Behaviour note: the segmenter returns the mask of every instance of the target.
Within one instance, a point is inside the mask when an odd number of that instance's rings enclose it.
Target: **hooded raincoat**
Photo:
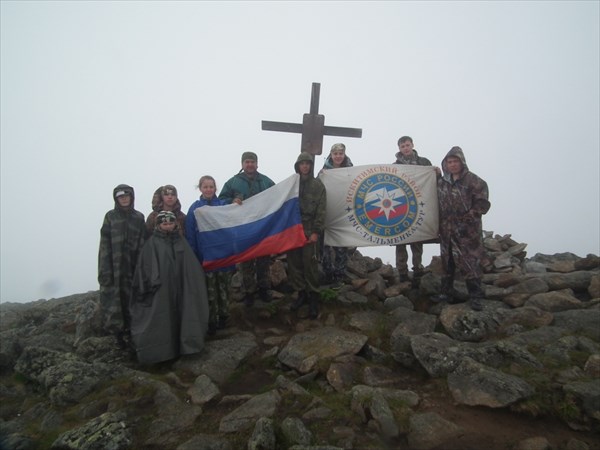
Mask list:
[[[453,147],[447,154],[442,162],[443,176],[439,178],[437,183],[440,227],[439,225],[441,258],[446,272],[453,272],[455,266],[466,280],[479,279],[482,274],[482,262],[486,256],[482,240],[482,215],[487,213],[491,205],[488,199],[488,187],[486,182],[468,169],[464,155],[460,147]],[[457,179],[453,179],[447,168],[447,159],[452,156],[459,158],[462,163],[462,170]]]
[[[312,171],[304,178],[301,174],[299,190],[300,211],[302,223],[307,242],[303,247],[292,250],[287,253],[290,284],[295,291],[303,291],[307,293],[319,293],[317,242],[309,242],[311,235],[315,234],[319,235],[324,229],[326,209],[326,189],[320,179],[314,177]],[[304,152],[299,155],[294,167],[297,174],[299,171],[299,164],[303,161],[308,161],[315,166],[310,154]]]
[[[204,273],[187,241],[176,231],[169,233],[156,229],[144,246],[140,255],[133,280],[133,293],[130,304],[131,320],[131,335],[139,362],[143,364],[151,364],[176,358],[181,355],[197,353],[203,349],[208,320],[208,303]]]
[[[103,327],[110,332],[116,332],[122,329],[129,330],[129,320],[128,305],[131,294],[131,285],[136,262],[140,251],[144,243],[145,232],[144,215],[134,209],[135,192],[131,186],[124,184],[120,184],[113,189],[114,209],[106,212],[100,232],[100,240],[98,262],[98,280],[100,287],[100,299],[103,321]],[[121,208],[115,195],[122,191],[127,192],[131,197],[131,205],[126,208]]]
[[[164,209],[164,203],[162,197],[163,190],[167,187],[175,189],[172,185],[167,185],[165,186],[161,186],[154,192],[152,200],[152,211],[148,216],[146,222],[146,237],[148,238],[153,234],[156,223],[156,218],[159,212]],[[178,226],[178,230],[181,236],[185,236],[185,228],[186,214],[181,211],[181,204],[178,197],[172,211],[176,215]]]

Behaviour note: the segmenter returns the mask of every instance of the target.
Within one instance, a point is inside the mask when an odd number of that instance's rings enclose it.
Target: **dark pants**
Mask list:
[[[250,295],[254,293],[259,289],[270,289],[270,279],[269,275],[270,261],[270,257],[267,256],[240,263],[239,267],[242,274],[243,282],[243,287],[246,294]]]
[[[419,243],[414,243],[410,244],[400,244],[396,246],[396,267],[400,274],[408,274],[408,257],[407,246],[410,245],[411,250],[412,254],[413,272],[418,272],[423,271],[422,261],[423,249],[423,244]]]
[[[287,253],[288,269],[288,275],[290,283],[294,291],[304,291],[308,294],[312,292],[319,293],[318,259],[316,243],[312,243],[300,248],[292,250]]]

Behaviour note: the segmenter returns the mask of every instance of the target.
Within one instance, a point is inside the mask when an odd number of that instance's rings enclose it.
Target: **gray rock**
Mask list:
[[[199,434],[190,439],[182,444],[176,447],[176,450],[233,450],[229,442],[225,439],[221,437],[217,436],[203,434]]]
[[[270,418],[263,417],[258,419],[248,443],[247,450],[276,450],[276,437],[273,422]]]
[[[414,305],[410,299],[403,295],[399,295],[391,297],[385,299],[384,304],[384,309],[387,311],[391,311],[395,309],[400,307],[412,310],[414,310]]]
[[[281,430],[287,442],[291,443],[293,445],[310,445],[313,437],[311,432],[305,427],[304,423],[300,419],[293,417],[286,417],[281,424]]]
[[[189,370],[196,375],[205,374],[218,385],[224,383],[227,379],[247,357],[257,350],[258,346],[256,339],[251,333],[240,333],[230,338],[222,339],[215,341],[207,341],[204,351],[197,355],[191,355],[184,358],[180,358],[174,365],[174,369],[184,369]]]
[[[199,375],[195,380],[193,386],[190,387],[187,392],[191,399],[192,403],[198,405],[202,405],[210,401],[221,394],[218,388],[207,375]]]
[[[568,330],[573,333],[582,333],[596,341],[600,341],[600,310],[596,309],[587,309],[583,310],[574,310],[559,312],[554,314],[554,325]]]
[[[545,293],[536,294],[532,296],[526,301],[525,306],[533,306],[545,311],[553,312],[557,312],[581,308],[584,304],[574,296],[572,290],[568,289],[557,291],[553,291]]]
[[[231,433],[241,431],[253,427],[258,419],[262,417],[272,417],[281,401],[281,397],[276,390],[272,390],[263,394],[258,395],[252,398],[236,409],[221,419],[219,427],[219,431],[225,433]]]
[[[446,420],[436,413],[432,412],[418,414],[413,414],[410,418],[410,430],[407,437],[408,439],[409,448],[417,450],[428,450],[437,447],[443,447],[444,443],[459,436],[462,431],[460,427],[451,422]]]
[[[297,370],[302,373],[307,373],[311,371],[319,359],[332,359],[340,355],[347,354],[355,354],[359,352],[367,341],[367,336],[330,327],[324,327],[322,328],[294,335],[283,350],[279,353],[278,358],[280,362]]]
[[[535,277],[537,278],[529,278],[514,286],[513,286],[507,290],[507,294],[524,294],[533,295],[539,293],[548,292],[550,289],[548,283],[544,279]]]
[[[596,421],[600,421],[600,379],[595,379],[591,381],[580,381],[571,383],[563,386],[563,390],[567,393],[571,394],[577,398],[582,405],[583,410],[585,413]]]
[[[523,380],[519,378],[488,367],[467,357],[447,378],[448,386],[453,397],[459,403],[474,406],[487,406],[493,408],[504,407],[533,395],[535,389]]]
[[[125,417],[124,414],[108,412],[90,421],[80,428],[70,430],[60,435],[54,442],[51,447],[52,449],[95,450],[122,450],[129,449],[132,443],[132,437],[131,432],[124,421]]]

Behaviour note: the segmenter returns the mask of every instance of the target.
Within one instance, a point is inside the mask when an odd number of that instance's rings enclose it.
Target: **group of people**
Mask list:
[[[234,203],[242,206],[244,201],[274,185],[273,180],[258,171],[257,153],[247,151],[242,154],[240,171],[226,182],[218,196],[216,181],[211,175],[201,176],[198,185],[201,195],[190,207],[187,214],[182,211],[176,188],[171,185],[160,186],[153,194],[151,213],[146,217],[134,208],[134,188],[123,183],[113,189],[114,208],[106,213],[101,230],[98,270],[103,328],[117,336],[121,345],[134,347],[140,363],[149,364],[170,360],[183,355],[200,352],[204,345],[204,338],[227,326],[229,315],[229,289],[233,272],[237,269],[241,272],[245,306],[252,307],[256,295],[264,302],[271,301],[269,269],[270,257],[264,256],[226,268],[205,272],[202,267],[203,253],[194,211],[203,206],[216,207]],[[469,170],[461,147],[453,147],[442,161],[442,170],[436,167],[440,222],[439,231],[440,249],[444,272],[440,294],[431,299],[435,302],[459,302],[453,284],[457,270],[463,276],[469,291],[472,309],[481,311],[484,294],[481,285],[483,250],[481,217],[490,208],[487,183]],[[338,286],[345,281],[348,248],[322,246],[326,208],[326,188],[314,172],[314,157],[304,151],[297,158],[293,168],[300,178],[299,192],[300,214],[306,240],[304,246],[287,252],[288,276],[295,298],[290,307],[294,311],[308,303],[310,319],[318,318],[320,291],[319,261],[323,267],[325,284]],[[422,264],[423,243],[396,245],[396,264],[401,282],[409,281],[407,245],[412,249],[413,284],[426,272]],[[410,136],[399,138],[395,164],[431,166],[431,161],[418,155]],[[333,145],[321,171],[353,166],[343,143]]]

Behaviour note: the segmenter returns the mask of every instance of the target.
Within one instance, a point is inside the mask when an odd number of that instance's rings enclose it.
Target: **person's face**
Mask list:
[[[312,164],[308,161],[301,161],[298,165],[298,169],[301,176],[305,176],[309,174],[311,170]]]
[[[202,196],[206,199],[212,199],[212,198],[215,194],[216,189],[214,181],[210,180],[204,180],[200,186],[200,190],[202,194]]]
[[[255,174],[257,170],[258,166],[257,161],[249,159],[247,159],[242,162],[242,168],[244,172],[245,173],[249,175]]]
[[[122,195],[118,197],[117,196],[117,201],[120,207],[125,208],[131,206],[131,196],[128,194],[124,195]]]
[[[345,156],[345,151],[340,150],[337,150],[332,152],[331,153],[332,160],[334,167],[339,167],[343,163]]]
[[[414,144],[410,140],[406,140],[406,141],[399,144],[399,149],[401,153],[405,156],[409,156],[411,155],[414,148]]]
[[[462,164],[461,160],[457,157],[453,156],[451,156],[446,159],[446,165],[448,169],[449,172],[453,175],[459,175],[462,170]]]
[[[174,193],[170,192],[162,195],[163,205],[166,207],[171,208],[176,205],[177,197]]]
[[[163,222],[159,225],[159,229],[164,232],[169,233],[174,231],[176,226],[176,223],[174,222]]]

